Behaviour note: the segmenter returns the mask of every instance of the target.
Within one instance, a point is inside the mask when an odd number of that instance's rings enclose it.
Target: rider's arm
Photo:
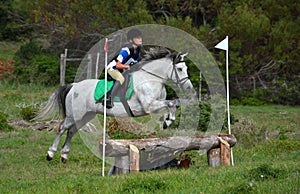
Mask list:
[[[128,69],[131,67],[129,65],[125,65],[123,64],[119,61],[117,61],[116,66],[117,69]]]

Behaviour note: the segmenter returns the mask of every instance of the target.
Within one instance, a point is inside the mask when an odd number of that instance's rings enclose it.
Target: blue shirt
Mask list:
[[[121,72],[123,72],[123,69],[117,69],[116,66],[117,61],[119,61],[123,64],[129,65],[131,66],[137,63],[141,60],[140,52],[140,48],[134,49],[135,48],[131,45],[133,44],[128,44],[124,46],[123,46],[121,50],[117,56],[108,64],[108,68],[113,68],[114,70],[118,70]]]

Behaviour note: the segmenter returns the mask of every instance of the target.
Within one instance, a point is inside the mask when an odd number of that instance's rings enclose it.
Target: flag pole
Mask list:
[[[108,59],[107,61],[108,55],[108,40],[106,37],[105,42],[105,47],[104,45],[105,54],[105,62],[104,66],[105,78],[105,84],[104,101],[104,115],[103,132],[103,144],[102,142],[103,147],[102,154],[103,152],[102,159],[102,174],[103,178],[105,175],[105,171],[104,173],[105,167],[105,149],[106,143],[105,145],[106,131],[106,103],[107,93],[106,95],[107,87],[107,65]]]
[[[216,48],[227,51],[226,52],[226,91],[227,107],[227,115],[228,129],[230,135],[231,133],[231,129],[230,114],[229,97],[230,99],[229,92],[229,57],[228,40],[228,36],[226,36],[226,38],[215,46],[215,48]],[[233,153],[232,148],[230,149],[231,161],[231,165],[234,166]]]
[[[227,110],[228,126],[229,134],[231,134],[231,127],[230,110],[230,105],[229,100],[230,102],[229,87],[229,50],[227,47],[226,54],[226,79],[227,87],[226,85],[227,91]],[[230,151],[231,159],[231,165],[234,166],[233,151],[231,147]],[[226,36],[227,42],[229,45],[228,40],[228,36]]]

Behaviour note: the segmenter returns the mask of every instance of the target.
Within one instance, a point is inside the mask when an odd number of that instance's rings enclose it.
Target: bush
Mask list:
[[[259,106],[265,105],[267,103],[263,100],[261,100],[257,98],[251,97],[243,97],[241,100],[241,104],[244,105]]]
[[[0,111],[0,131],[12,131],[14,128],[8,124],[8,115]]]
[[[300,76],[297,77],[293,79],[295,80],[291,81],[290,81],[286,84],[282,84],[278,90],[279,90],[278,95],[278,101],[280,104],[295,105],[299,105],[300,103]]]
[[[21,109],[20,112],[22,119],[29,121],[35,117],[38,110],[38,107],[34,105],[26,105],[19,108]]]
[[[223,128],[228,125],[227,124],[227,117],[225,103],[223,98],[217,95],[213,96],[210,101],[199,101],[198,103],[198,107],[194,104],[188,105],[184,107],[184,110],[182,110],[183,106],[179,108],[181,109],[176,112],[176,117],[177,119],[172,124],[170,127],[175,128],[177,128],[179,124],[180,117],[182,112],[188,112],[188,115],[183,115],[185,116],[184,121],[185,119],[185,129],[192,129],[194,128],[195,118],[199,118],[197,129],[198,131],[205,132],[209,129],[207,128],[210,127],[210,129],[208,130],[214,129],[212,130],[217,131],[222,130],[217,128],[221,125]],[[235,117],[231,114],[230,115],[231,119],[231,123],[237,122],[236,121]],[[214,107],[212,107],[212,104],[214,104]],[[224,117],[224,120],[220,119]],[[211,109],[214,108],[214,110]],[[214,114],[211,113],[214,112]],[[198,117],[195,116],[198,115]]]
[[[49,86],[58,84],[60,80],[60,66],[58,58],[55,57],[48,54],[44,54],[46,55],[37,55],[33,58],[32,63],[32,67],[30,68],[32,77],[31,79],[32,81],[31,82]]]
[[[48,50],[43,50],[39,44],[34,41],[30,41],[30,42],[20,47],[19,51],[16,52],[15,57],[15,61],[14,74],[19,82],[23,84],[30,83],[28,84],[37,83],[47,85],[55,85],[59,83],[60,70],[59,59],[51,54]]]

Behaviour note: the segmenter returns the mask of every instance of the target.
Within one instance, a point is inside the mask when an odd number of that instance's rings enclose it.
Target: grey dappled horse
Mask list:
[[[134,65],[139,68],[132,72],[134,91],[128,103],[132,112],[135,117],[157,112],[168,109],[167,116],[164,117],[164,126],[169,126],[175,119],[175,112],[179,105],[179,100],[166,100],[166,95],[165,82],[171,81],[178,85],[184,92],[190,92],[194,91],[193,86],[188,76],[187,69],[184,59],[187,53],[170,54],[170,51],[164,48],[151,48],[146,54],[141,63]],[[67,135],[66,140],[61,150],[61,156],[62,162],[66,162],[70,151],[70,143],[73,136],[77,131],[85,125],[98,114],[103,114],[104,108],[101,103],[95,103],[94,92],[96,85],[99,80],[95,79],[90,79],[75,83],[61,87],[51,95],[45,107],[41,109],[39,114],[35,119],[42,119],[52,114],[57,106],[60,108],[63,118],[53,144],[50,147],[47,153],[47,160],[51,160],[56,152],[62,134],[67,130]],[[107,109],[107,116],[125,117],[129,116],[121,102],[115,102],[113,109]]]

